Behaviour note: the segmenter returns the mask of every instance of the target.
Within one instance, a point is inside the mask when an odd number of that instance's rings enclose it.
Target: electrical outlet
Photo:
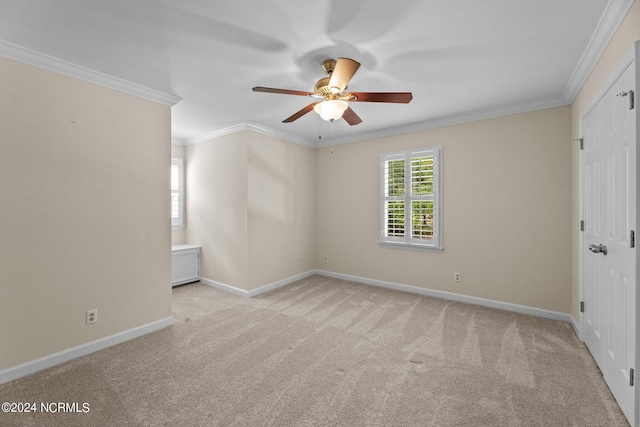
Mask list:
[[[325,263],[328,263],[329,258],[328,255],[325,255],[324,260]]]
[[[98,311],[97,309],[94,309],[86,311],[86,323],[87,325],[95,323],[97,323],[97,319]]]
[[[461,274],[459,272],[455,272],[454,275],[454,280],[457,282],[461,282]]]

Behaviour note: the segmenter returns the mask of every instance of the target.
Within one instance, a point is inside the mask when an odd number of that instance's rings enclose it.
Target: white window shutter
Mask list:
[[[440,179],[441,147],[423,149],[380,155],[381,197],[380,244],[385,246],[404,247],[411,249],[442,251],[441,216],[441,184]]]
[[[180,228],[184,227],[184,220],[183,216],[184,208],[184,183],[183,160],[184,159],[175,157],[171,159],[171,214],[172,228]]]

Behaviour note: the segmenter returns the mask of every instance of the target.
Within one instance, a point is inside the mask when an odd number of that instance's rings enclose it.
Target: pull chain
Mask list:
[[[333,145],[334,135],[334,119],[332,119],[330,120],[331,124],[331,142]]]

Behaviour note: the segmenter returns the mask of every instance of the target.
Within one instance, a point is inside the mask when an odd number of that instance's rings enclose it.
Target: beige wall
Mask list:
[[[640,2],[636,1],[631,8],[593,70],[571,105],[571,125],[572,139],[579,138],[580,115],[627,51],[632,47],[634,42],[640,40]],[[578,224],[580,220],[579,213],[579,153],[574,143],[571,160],[572,180],[572,229],[572,272],[571,315],[577,320],[579,316],[579,233]]]
[[[0,57],[0,193],[3,199],[0,214],[0,370],[4,369],[171,316],[170,237],[169,201],[170,108],[159,104],[8,59]],[[85,325],[85,310],[98,309],[98,324]]]
[[[247,143],[246,130],[185,147],[186,165],[187,201],[186,206],[187,214],[186,243],[202,245],[201,277],[246,290],[247,278],[247,196],[248,192],[247,175]]]
[[[186,147],[187,183],[187,243],[202,245],[202,277],[247,291],[312,270],[315,256],[314,235],[314,154],[313,149],[250,131],[244,130]]]
[[[562,107],[328,147],[317,150],[316,178],[317,206],[317,267],[328,271],[568,313],[571,299],[570,240],[571,236],[570,107]],[[429,146],[443,146],[443,230],[444,252],[440,254],[378,247],[379,207],[379,154]],[[454,272],[461,272],[462,282],[453,281]]]
[[[248,288],[250,290],[312,270],[315,266],[315,149],[254,132],[248,132],[249,141],[248,150]]]
[[[186,178],[186,160],[184,160],[185,154],[185,146],[176,144],[171,144],[171,157],[179,157],[183,158],[183,169]],[[186,233],[184,228],[180,228],[178,229],[172,229],[172,244],[182,244],[186,243]],[[186,212],[183,212],[184,220],[186,226]],[[188,195],[185,190],[185,196],[189,196]],[[184,205],[186,211],[186,200]],[[186,189],[186,184],[184,188]]]

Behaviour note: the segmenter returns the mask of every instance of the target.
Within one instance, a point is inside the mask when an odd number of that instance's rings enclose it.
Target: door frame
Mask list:
[[[593,95],[586,107],[580,112],[578,125],[579,127],[580,143],[583,135],[583,122],[585,118],[595,107],[629,66],[635,66],[635,75],[636,91],[635,95],[636,109],[636,159],[635,157],[637,175],[640,179],[640,171],[637,167],[640,163],[640,117],[637,92],[640,87],[640,41],[636,41],[633,45],[625,54],[607,78],[601,85],[595,95]],[[636,325],[635,348],[635,368],[640,371],[640,314],[638,310],[640,306],[640,291],[637,286],[640,281],[640,247],[638,247],[638,238],[636,238],[636,257],[635,262],[636,274]],[[584,301],[584,267],[583,259],[585,250],[584,243],[584,233],[581,228],[579,232],[579,249],[578,253],[579,259],[579,302]],[[580,149],[579,154],[579,217],[581,222],[584,218],[584,152]],[[640,427],[640,372],[635,374],[634,397],[634,413],[635,427]],[[579,309],[579,326],[577,331],[579,339],[584,343],[584,314]],[[638,185],[636,199],[636,227],[640,229],[640,185]],[[635,231],[640,236],[639,230]]]

